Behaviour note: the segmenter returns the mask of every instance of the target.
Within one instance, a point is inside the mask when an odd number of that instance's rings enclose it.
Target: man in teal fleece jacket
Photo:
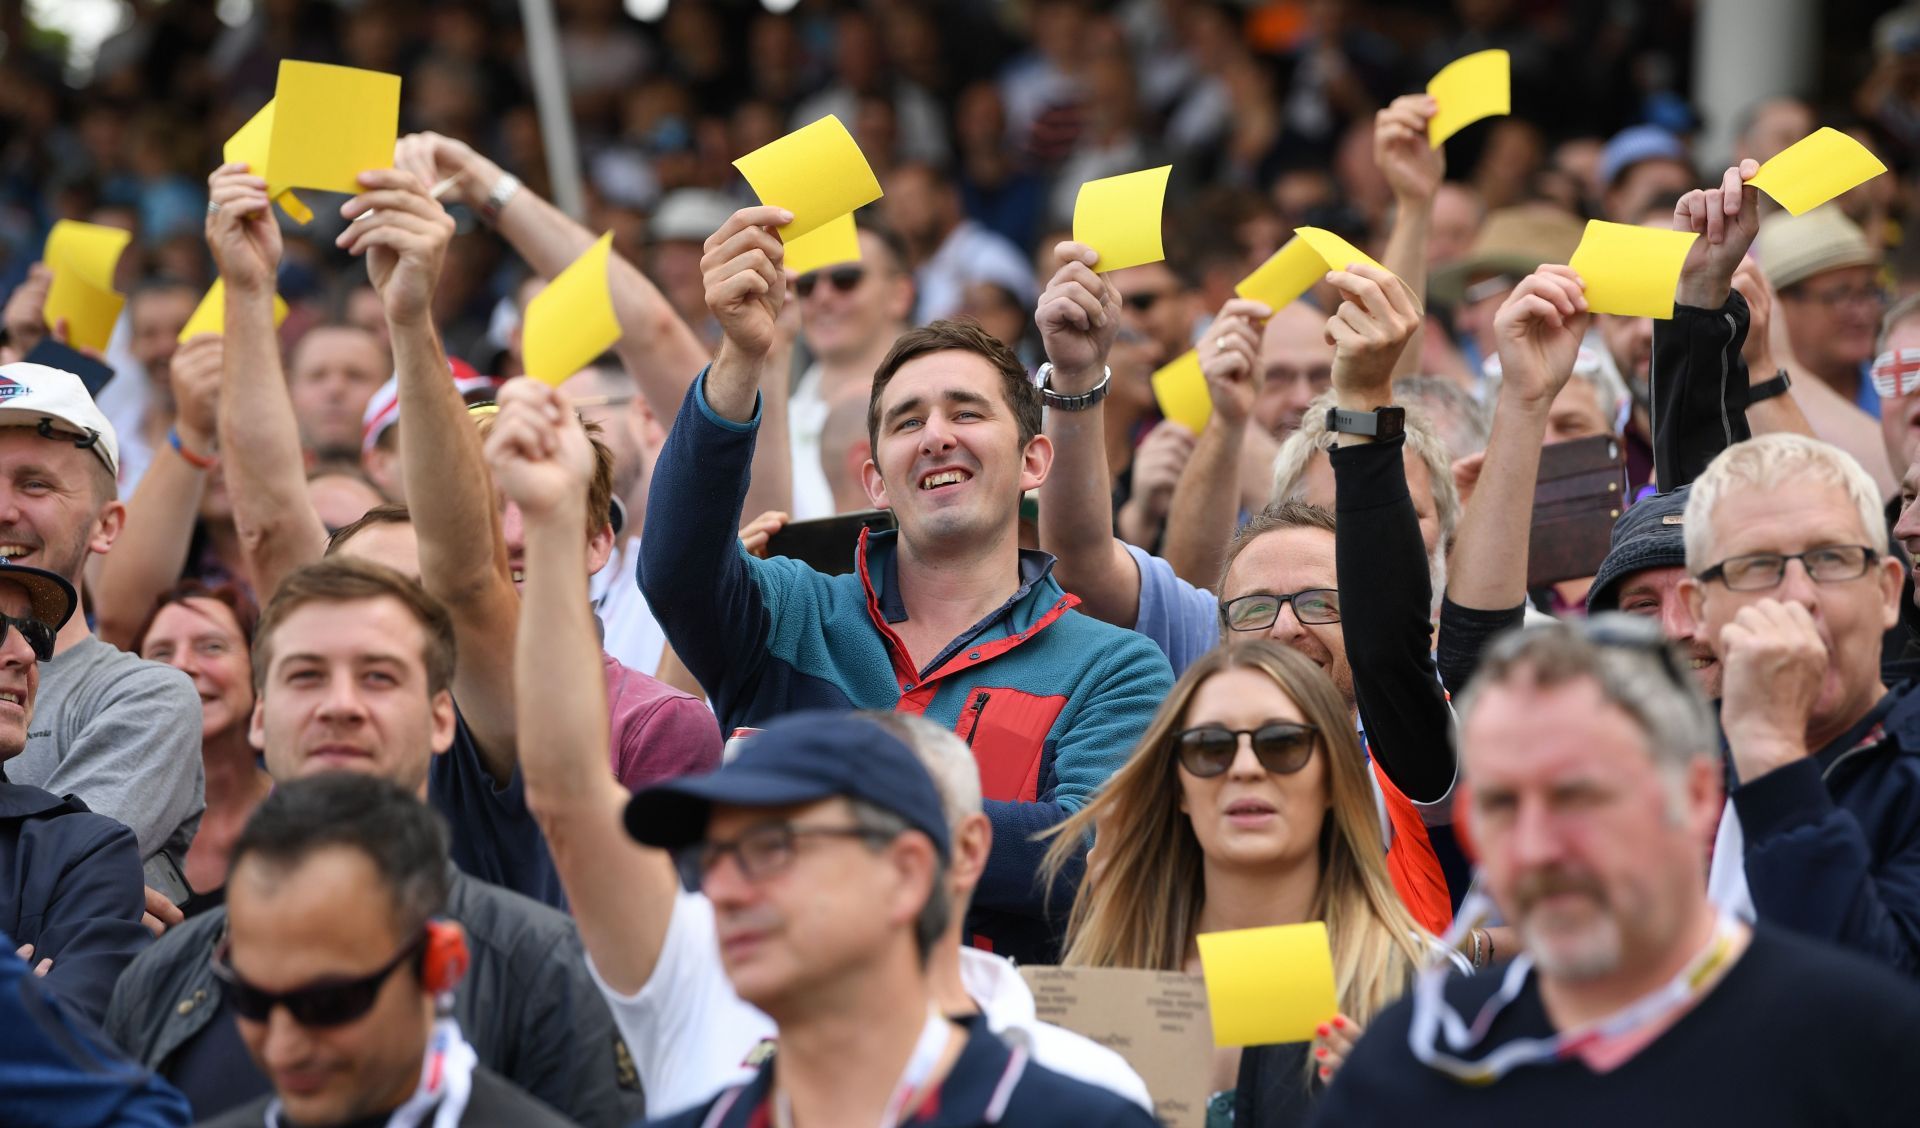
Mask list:
[[[1051,575],[1052,557],[1019,548],[1018,507],[1022,494],[1045,480],[1053,449],[1040,430],[1042,394],[1010,351],[970,323],[939,322],[903,335],[876,373],[868,412],[874,456],[863,472],[874,505],[893,509],[899,531],[861,536],[856,573],[829,577],[791,559],[753,559],[736,541],[759,416],[758,392],[787,290],[777,229],[792,219],[782,208],[754,207],[738,211],[707,242],[703,262],[708,306],[726,334],[713,362],[692,385],[654,470],[638,583],[680,658],[707,690],[726,732],[805,708],[892,709],[926,715],[967,739],[979,763],[995,844],[968,926],[976,944],[1025,962],[1053,962],[1070,896],[1045,890],[1036,876],[1045,844],[1035,838],[1086,802],[1126,760],[1173,682],[1161,652],[1143,637],[1081,615]],[[1100,367],[1119,322],[1118,297],[1078,261],[1057,276],[1037,315],[1053,364]]]

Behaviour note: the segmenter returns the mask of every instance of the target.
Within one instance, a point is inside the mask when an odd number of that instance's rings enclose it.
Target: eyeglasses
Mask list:
[[[1225,774],[1237,757],[1241,736],[1250,738],[1254,754],[1264,770],[1276,774],[1293,774],[1303,769],[1309,761],[1318,736],[1318,727],[1297,723],[1272,723],[1253,730],[1231,730],[1221,726],[1203,726],[1185,730],[1174,735],[1174,746],[1180,765],[1190,774],[1200,778],[1210,778]]]
[[[1877,309],[1884,307],[1887,302],[1886,294],[1876,286],[1838,287],[1819,291],[1803,290],[1782,293],[1782,297],[1813,302],[1829,309],[1852,305]]]
[[[729,842],[705,841],[680,851],[678,858],[682,874],[697,884],[709,876],[722,858],[731,854],[745,878],[752,883],[767,879],[787,870],[795,860],[799,841],[805,838],[838,838],[858,840],[877,846],[893,840],[893,832],[861,827],[796,826],[785,822],[755,827]]]
[[[1136,313],[1147,314],[1163,298],[1169,295],[1164,291],[1142,291],[1124,295],[1122,300],[1126,308]]]
[[[824,279],[839,293],[849,293],[859,286],[864,277],[864,268],[857,266],[845,266],[823,271],[815,271],[799,276],[795,282],[795,290],[801,299],[810,297],[819,281]]]
[[[1290,593],[1255,593],[1227,601],[1221,607],[1222,620],[1228,628],[1235,631],[1260,631],[1270,629],[1276,621],[1282,607],[1291,601],[1297,619],[1304,624],[1330,624],[1340,622],[1340,596],[1336,589],[1319,588]]]
[[[382,967],[368,975],[352,979],[324,981],[289,992],[279,993],[266,991],[246,982],[227,964],[225,945],[212,960],[212,971],[224,984],[226,998],[240,1017],[253,1022],[266,1023],[275,1008],[284,1006],[293,1020],[301,1026],[319,1028],[343,1025],[363,1017],[372,1008],[386,980],[403,964],[419,955],[428,937],[424,930]]]
[[[7,629],[17,630],[30,647],[37,660],[42,662],[49,661],[53,656],[57,631],[50,625],[34,618],[17,618],[0,614],[0,643],[4,643]]]
[[[1753,554],[1730,558],[1701,572],[1697,578],[1703,582],[1719,580],[1731,591],[1761,591],[1773,588],[1783,581],[1788,561],[1800,560],[1811,580],[1817,583],[1842,582],[1862,577],[1880,554],[1870,547],[1855,545],[1821,546],[1798,554]]]

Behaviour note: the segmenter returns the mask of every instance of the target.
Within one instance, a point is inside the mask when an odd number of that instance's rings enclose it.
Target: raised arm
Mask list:
[[[247,172],[244,164],[224,164],[210,176],[211,211],[206,222],[206,237],[225,287],[223,379],[219,396],[218,437],[236,525],[249,574],[263,603],[286,574],[321,557],[326,547],[326,529],[309,501],[297,421],[284,377],[273,319],[273,296],[282,243],[264,180]]]
[[[486,443],[486,457],[501,491],[519,507],[526,529],[525,582],[517,640],[510,653],[516,694],[543,707],[521,712],[517,741],[528,806],[540,823],[585,946],[603,980],[619,993],[633,994],[652,976],[672,914],[678,884],[673,866],[664,852],[642,848],[625,833],[622,817],[627,795],[610,771],[608,707],[596,626],[588,598],[584,523],[594,454],[563,393],[522,377],[501,389],[501,409]]]
[[[1735,272],[1731,284],[1744,300],[1748,311],[1748,329],[1741,351],[1745,364],[1749,389],[1772,382],[1786,368],[1774,356],[1771,331],[1774,295],[1771,285],[1755,259],[1745,258]],[[1790,392],[1755,401],[1749,398],[1745,413],[1751,433],[1788,432],[1818,438],[1797,399]]]
[[[1394,198],[1393,222],[1381,264],[1407,284],[1417,308],[1424,311],[1430,235],[1434,200],[1445,173],[1444,149],[1428,144],[1428,124],[1437,107],[1433,98],[1425,94],[1402,95],[1376,114],[1373,142],[1375,162],[1387,181]],[[1422,327],[1401,353],[1393,371],[1396,378],[1413,374],[1419,370]]]
[[[1045,424],[1054,445],[1055,458],[1040,488],[1039,521],[1041,546],[1056,557],[1054,575],[1062,587],[1081,598],[1080,611],[1114,624],[1132,628],[1138,615],[1140,587],[1138,570],[1114,532],[1105,443],[1104,404],[1077,411],[1047,410]],[[1036,316],[1052,369],[1049,387],[1065,396],[1088,393],[1101,382],[1121,316],[1117,292],[1093,271],[1098,254],[1082,244],[1064,241],[1055,248],[1061,265],[1037,303]]]
[[[1163,554],[1180,577],[1197,586],[1212,586],[1220,577],[1226,548],[1237,524],[1241,500],[1239,487],[1251,411],[1259,390],[1258,356],[1263,324],[1273,311],[1261,302],[1236,298],[1224,304],[1197,349],[1213,409],[1175,488],[1167,522]]]
[[[185,567],[215,445],[218,395],[223,369],[222,337],[203,333],[180,347],[172,359],[170,379],[177,410],[172,442],[158,450],[129,503],[126,523],[112,553],[103,556],[99,574],[91,588],[96,616],[96,633],[106,642],[126,650],[159,595],[177,583]]]
[[[383,303],[397,375],[402,467],[418,542],[422,585],[446,606],[453,620],[459,656],[453,689],[488,774],[502,785],[512,777],[514,744],[513,641],[518,607],[479,436],[449,375],[448,363],[431,318],[432,299],[455,224],[415,172],[390,168],[361,174],[362,193],[342,206],[342,215],[352,221],[338,241],[349,253],[366,257],[369,276]],[[576,534],[584,539],[585,518]]]

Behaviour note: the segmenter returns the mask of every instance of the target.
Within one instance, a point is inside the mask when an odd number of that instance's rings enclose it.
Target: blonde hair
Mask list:
[[[1696,574],[1714,564],[1711,519],[1720,502],[1737,492],[1774,490],[1790,483],[1808,482],[1839,487],[1856,508],[1867,545],[1884,555],[1889,549],[1888,532],[1878,488],[1858,462],[1840,449],[1815,439],[1792,433],[1767,433],[1733,445],[1720,452],[1693,483],[1684,516],[1683,527],[1687,570]]]
[[[1051,882],[1099,825],[1102,872],[1081,884],[1070,912],[1064,965],[1181,970],[1205,899],[1203,853],[1188,816],[1182,812],[1173,740],[1201,683],[1228,669],[1249,669],[1264,673],[1296,703],[1307,722],[1319,728],[1319,749],[1326,755],[1330,806],[1318,849],[1318,883],[1311,913],[1328,924],[1341,1012],[1364,1024],[1401,994],[1423,958],[1420,929],[1390,884],[1369,770],[1348,712],[1330,678],[1307,658],[1274,642],[1262,639],[1230,642],[1208,653],[1186,670],[1147,729],[1134,755],[1095,798],[1058,827],[1042,869]]]

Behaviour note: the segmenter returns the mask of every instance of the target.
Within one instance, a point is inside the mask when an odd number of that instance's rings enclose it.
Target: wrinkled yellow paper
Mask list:
[[[1082,183],[1076,201],[1073,219],[1073,240],[1093,248],[1100,255],[1095,269],[1103,273],[1163,260],[1162,217],[1165,194],[1172,165]]]
[[[245,163],[251,174],[272,181],[268,173],[268,162],[275,107],[272,99],[223,145],[223,160],[230,163]],[[312,210],[291,191],[280,191],[273,201],[299,224],[309,223],[313,217]]]
[[[1428,124],[1430,146],[1436,148],[1464,127],[1487,117],[1510,114],[1510,58],[1507,50],[1493,49],[1477,52],[1457,59],[1440,70],[1429,83],[1426,92],[1437,102],[1436,111]]]
[[[131,234],[123,229],[63,219],[55,224],[47,239],[42,259],[54,274],[43,313],[50,328],[63,319],[67,322],[68,344],[76,349],[104,351],[126,299],[114,289],[114,274],[119,259],[131,240]]]
[[[1206,984],[1216,1046],[1240,1046],[1311,1041],[1318,1026],[1339,1014],[1329,941],[1323,921],[1302,924],[1200,934],[1197,939]]]
[[[1212,403],[1196,350],[1189,350],[1152,374],[1151,383],[1162,416],[1186,427],[1197,435],[1205,426],[1211,415]]]
[[[1352,264],[1363,263],[1385,270],[1380,264],[1340,236],[1319,228],[1303,227],[1297,229],[1292,239],[1235,287],[1238,296],[1264,303],[1276,312],[1296,300],[1329,271],[1344,270]]]
[[[1886,166],[1855,138],[1829,127],[1823,127],[1773,156],[1748,182],[1763,191],[1796,217],[1887,171]]]
[[[361,69],[283,59],[280,68],[270,123],[266,178],[273,193],[297,187],[353,194],[363,191],[355,178],[363,171],[392,167],[397,136],[401,79],[395,75]]]
[[[1677,283],[1688,251],[1698,234],[1590,220],[1569,264],[1582,280],[1589,309],[1595,313],[1672,319]]]
[[[853,213],[848,213],[827,222],[809,233],[787,241],[784,248],[784,268],[798,275],[806,274],[826,267],[860,261],[862,257]]]
[[[794,220],[779,230],[783,241],[791,242],[882,197],[882,189],[857,143],[838,118],[830,114],[732,162],[753,189],[763,205],[782,207],[793,213]]]
[[[220,334],[224,333],[224,280],[217,278],[200,302],[176,339],[182,344],[196,336],[207,333]],[[273,318],[276,329],[283,323],[288,314],[288,305],[277,293],[273,300]]]
[[[577,373],[616,342],[621,333],[612,303],[609,275],[612,236],[609,231],[587,249],[528,304],[523,335],[523,352],[526,374],[555,387]]]

